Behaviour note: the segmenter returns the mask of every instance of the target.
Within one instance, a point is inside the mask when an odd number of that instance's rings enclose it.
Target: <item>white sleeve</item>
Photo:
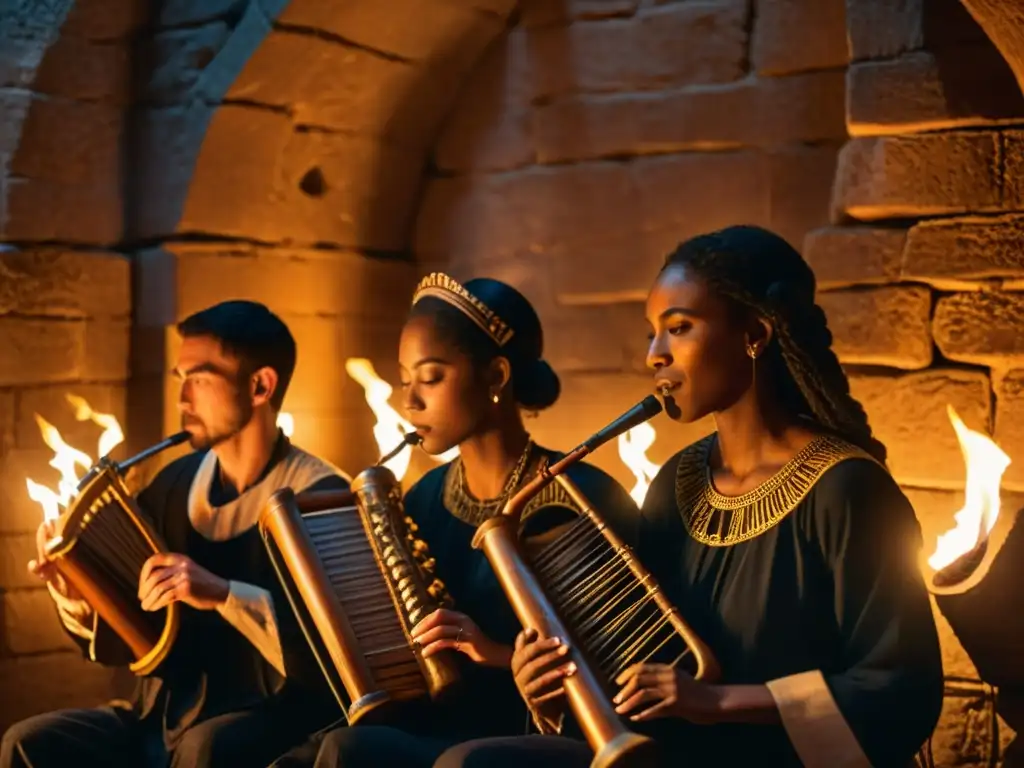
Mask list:
[[[266,590],[247,583],[236,581],[229,581],[229,595],[224,604],[217,609],[221,616],[245,636],[267,661],[277,669],[282,675],[286,675],[285,667],[272,595]]]

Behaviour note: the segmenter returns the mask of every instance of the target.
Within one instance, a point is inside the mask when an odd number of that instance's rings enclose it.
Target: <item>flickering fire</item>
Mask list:
[[[364,358],[348,358],[345,365],[347,373],[363,387],[366,400],[377,420],[373,428],[374,437],[381,454],[389,452],[399,444],[406,433],[414,430],[413,425],[402,417],[389,403],[393,390],[392,386],[378,376],[371,362]],[[407,472],[411,458],[411,451],[405,450],[384,464],[394,475],[400,481]],[[431,458],[438,462],[447,462],[459,455],[456,447],[446,452]]]
[[[643,503],[650,484],[661,467],[648,459],[646,452],[653,444],[656,438],[656,430],[648,423],[644,422],[622,434],[618,439],[618,449],[620,458],[637,480],[630,493],[635,502],[639,505]]]
[[[1000,512],[1000,487],[1002,476],[1011,462],[1009,456],[984,434],[967,428],[952,406],[947,406],[948,415],[955,431],[963,454],[966,466],[965,498],[963,507],[954,516],[955,524],[953,528],[938,536],[935,550],[928,559],[929,566],[934,570],[939,571],[974,549],[988,537],[996,523]]]
[[[67,444],[57,429],[39,414],[34,415],[45,443],[54,451],[54,458],[48,463],[61,474],[56,490],[30,479],[26,479],[29,497],[41,505],[46,522],[59,518],[62,508],[67,508],[74,494],[80,479],[95,462],[89,455]],[[97,452],[98,457],[106,456],[124,440],[124,434],[116,418],[112,415],[94,411],[84,398],[69,394],[65,397],[75,410],[75,418],[79,421],[90,421],[104,428],[98,439]]]

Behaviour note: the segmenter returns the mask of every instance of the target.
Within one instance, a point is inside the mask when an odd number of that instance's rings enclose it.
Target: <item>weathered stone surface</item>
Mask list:
[[[130,320],[98,320],[84,323],[84,345],[80,360],[80,378],[91,382],[120,382],[129,378],[130,342]]]
[[[16,391],[12,389],[0,389],[0,454],[13,447],[16,421]]]
[[[1024,209],[1024,131],[1018,130],[1008,130],[1003,133],[1002,151],[1003,155],[1003,205],[1004,209],[1020,211]]]
[[[360,2],[354,3],[341,0],[291,0],[279,17],[279,23],[287,27],[323,30],[358,45],[394,56],[420,62],[454,58],[467,71],[486,45],[504,30],[505,21],[515,4],[510,0],[492,0],[471,3],[429,0],[393,0],[386,4]]]
[[[862,219],[914,217],[994,209],[1000,205],[999,138],[995,133],[966,132],[914,136],[853,139],[840,152],[833,198],[833,217],[847,215]]]
[[[469,77],[442,126],[434,148],[434,163],[438,168],[448,171],[464,171],[503,170],[530,165],[536,158],[531,120],[528,39],[524,29],[517,26],[490,47]]]
[[[924,487],[961,488],[964,479],[962,454],[954,431],[947,414],[947,405],[952,405],[969,428],[988,431],[991,397],[989,380],[986,374],[970,371],[935,369],[927,371],[894,376],[882,375],[851,375],[851,392],[864,406],[875,434],[889,448],[889,467],[900,484]]]
[[[757,5],[752,46],[753,64],[759,74],[778,74],[845,66],[847,61],[846,26],[843,0],[760,0]]]
[[[31,450],[47,450],[35,415],[41,417],[58,429],[65,442],[95,459],[99,459],[98,440],[104,428],[91,421],[80,421],[76,419],[76,404],[70,399],[75,397],[84,399],[94,412],[114,415],[124,430],[128,429],[126,414],[126,391],[124,385],[66,384],[57,386],[28,388],[19,391],[17,401],[18,405],[14,436],[16,448]]]
[[[996,218],[969,218],[926,221],[917,224],[909,231],[900,274],[902,278],[929,282],[941,286],[955,286],[964,280],[1024,278],[1024,217],[1008,216]]]
[[[116,695],[124,696],[131,688],[131,682],[126,680],[116,683],[120,675],[111,669],[86,661],[79,652],[52,654],[0,661],[0,690],[17,691],[18,695],[4,696],[0,702],[0,730],[5,730],[16,722],[29,716],[65,707],[86,707],[99,705]]]
[[[120,254],[82,251],[67,251],[51,248],[41,248],[32,250],[0,249],[0,314],[14,313],[36,316],[49,315],[61,317],[129,316],[131,309],[130,262]]]
[[[804,240],[803,255],[814,271],[819,290],[866,283],[881,283],[895,281],[899,276],[903,249],[907,239],[907,231],[903,229],[889,229],[865,227],[826,227],[809,232]]]
[[[289,316],[306,316],[392,319],[404,313],[422,269],[410,261],[371,258],[361,254],[341,251],[258,248],[239,244],[184,244],[168,244],[164,249],[140,253],[138,267],[145,270],[160,260],[169,260],[169,270],[154,274],[160,288],[173,294],[175,310],[168,322],[176,322],[197,311],[224,299],[224,286],[230,285],[232,297],[259,301],[273,307],[274,311]]]
[[[62,628],[53,603],[48,591],[44,589],[28,589],[8,592],[3,595],[0,606],[3,616],[4,633],[3,644],[5,655],[33,654],[75,648],[73,643]]]
[[[983,41],[987,37],[958,0],[903,0],[896,2],[889,0],[846,0],[846,13],[849,44],[853,60],[893,58],[906,52],[924,48],[934,51],[959,44]]]
[[[1024,34],[1021,29],[1024,25],[1024,14],[1019,6],[993,0],[963,0],[963,4],[969,11],[974,19],[982,28],[1009,64],[1015,74],[1020,88],[1024,89]]]
[[[179,228],[271,242],[287,241],[304,244],[325,243],[395,252],[405,247],[418,195],[423,159],[418,153],[366,137],[316,132],[293,132],[286,115],[242,107],[224,107],[216,112],[200,154]]]
[[[4,41],[0,46],[0,85],[31,89],[39,93],[56,96],[108,103],[125,103],[130,85],[129,53],[127,44],[122,41],[95,42],[62,33],[43,53],[45,41],[33,40],[20,40]]]
[[[1004,488],[1024,489],[1024,431],[1020,428],[1024,420],[1024,370],[1019,369],[1009,372],[996,386],[996,404],[994,438],[997,443],[1011,458],[1011,462],[1003,478]]]
[[[722,86],[644,94],[580,95],[563,98],[536,108],[535,121],[539,160],[546,162],[691,149],[715,149],[747,145],[770,145],[793,141],[816,141],[846,138],[843,71],[824,71],[777,78],[760,78]],[[737,114],[758,114],[758,120],[736,120]]]
[[[26,479],[30,479],[55,490],[58,486],[61,474],[49,465],[54,453],[48,448],[32,450],[9,450],[0,457],[0,534],[34,534],[43,519],[43,508],[28,496]]]
[[[17,534],[13,535],[0,535],[0,589],[6,590],[36,586],[40,584],[39,580],[28,571],[28,562],[36,556],[36,546],[34,534]]]
[[[93,40],[109,40],[126,38],[145,24],[150,14],[150,5],[144,0],[78,0],[67,4],[72,6],[61,29],[61,35],[67,34]]]
[[[769,153],[766,158],[769,180],[770,228],[785,238],[797,249],[801,249],[807,232],[829,223],[829,203],[835,174],[838,146],[824,144],[817,146],[796,146],[779,148]]]
[[[742,76],[747,46],[746,3],[728,0],[721,3],[679,3],[657,8],[631,19],[614,19],[606,21],[582,21],[566,27],[546,27],[533,34],[534,96],[543,98],[575,92],[596,92],[661,89],[676,86],[732,82]]]
[[[931,292],[928,288],[916,287],[892,287],[828,292],[819,295],[818,302],[825,312],[834,337],[833,347],[843,364],[879,365],[912,370],[928,367],[932,361],[932,345],[930,331]]]
[[[122,117],[119,109],[109,105],[71,101],[63,98],[38,96],[33,99],[21,128],[21,137],[9,165],[11,175],[41,180],[73,184],[84,184],[99,178],[117,177],[119,170]]]
[[[73,380],[78,377],[84,336],[84,322],[75,321],[40,320],[0,317],[0,381],[0,385],[11,385]]]
[[[561,448],[576,445],[610,422],[653,390],[652,376],[604,373],[569,373],[561,376],[562,396],[555,405],[527,421],[527,427],[539,444]],[[648,422],[656,431],[657,437],[647,456],[653,463],[661,465],[679,450],[713,431],[714,427],[710,418],[694,424],[681,424],[661,415]],[[608,472],[628,490],[633,488],[636,480],[618,456],[617,445],[608,445],[587,459]]]
[[[631,16],[637,10],[641,0],[520,0],[520,23],[527,27],[535,27],[566,23],[576,19],[598,19]]]
[[[990,693],[986,694],[980,682],[976,684],[961,683],[953,688],[944,699],[942,712],[931,742],[931,749],[935,766],[969,766],[973,768],[989,765],[997,759],[993,747],[996,737],[992,727],[994,702]]]
[[[80,184],[67,184],[39,179],[13,178],[0,179],[0,183],[6,187],[6,194],[0,194],[0,205],[6,199],[6,210],[0,209],[0,236],[13,241],[53,241],[91,244],[97,246],[110,245],[120,240],[122,231],[123,207],[117,167],[104,169],[100,178]]]
[[[225,21],[215,21],[196,27],[160,32],[147,42],[145,56],[151,64],[143,91],[148,102],[159,104],[170,104],[185,101],[211,63],[230,37],[231,31]],[[280,72],[288,71],[294,74],[288,67],[290,60],[281,58],[278,68]]]
[[[1004,367],[1024,363],[1024,293],[1016,293],[985,291],[953,294],[939,299],[936,305],[933,321],[933,335],[940,351],[947,359]]]
[[[942,49],[939,53],[923,51],[906,54],[895,60],[855,63],[848,69],[847,86],[848,121],[850,133],[855,136],[888,134],[994,124],[1020,119],[1024,114],[1024,101],[1013,74],[999,55],[988,43]]]
[[[558,372],[570,372],[627,371],[644,373],[649,329],[645,322],[643,301],[593,305],[558,305],[541,316],[545,337],[545,356]]]

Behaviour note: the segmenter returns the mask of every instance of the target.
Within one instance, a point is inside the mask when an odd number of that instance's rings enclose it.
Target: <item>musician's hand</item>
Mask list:
[[[31,573],[52,586],[54,590],[62,596],[71,600],[82,600],[82,595],[60,574],[55,565],[48,557],[46,551],[46,543],[53,538],[56,532],[56,521],[45,521],[37,528],[36,537],[36,558],[29,561],[28,568]]]
[[[511,649],[496,643],[486,636],[467,615],[447,609],[437,609],[416,624],[410,632],[411,636],[422,647],[422,656],[427,657],[445,649],[452,649],[464,654],[478,664],[495,667],[508,666]]]
[[[696,680],[687,673],[664,664],[636,664],[626,670],[617,677],[616,683],[623,687],[613,700],[618,714],[630,716],[632,721],[643,721],[666,717],[676,717],[700,724],[713,724],[721,719],[721,697],[719,688]]]
[[[517,635],[511,666],[517,687],[527,704],[546,720],[554,724],[564,712],[564,689],[562,680],[576,672],[575,662],[565,660],[571,648],[558,637],[541,637],[537,630],[528,627]]]
[[[144,610],[155,611],[166,607],[173,602],[181,602],[201,610],[211,610],[223,605],[229,596],[230,588],[229,582],[199,566],[187,556],[175,553],[160,553],[148,558],[141,569],[138,596]]]

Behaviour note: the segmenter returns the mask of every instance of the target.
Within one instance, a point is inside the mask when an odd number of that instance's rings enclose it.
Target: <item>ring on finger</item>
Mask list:
[[[461,641],[461,637],[463,633],[463,629],[464,628],[460,627],[457,634],[455,644],[455,649],[458,650],[460,649]]]

